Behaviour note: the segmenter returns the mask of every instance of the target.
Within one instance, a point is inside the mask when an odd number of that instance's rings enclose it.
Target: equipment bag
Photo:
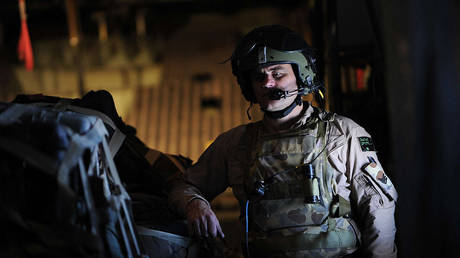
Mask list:
[[[120,180],[106,139],[108,133],[100,118],[84,115],[78,113],[31,105],[0,103],[0,189],[1,193],[0,206],[1,211],[0,222],[2,232],[0,256],[63,257],[138,257],[142,255],[129,207],[130,198]]]

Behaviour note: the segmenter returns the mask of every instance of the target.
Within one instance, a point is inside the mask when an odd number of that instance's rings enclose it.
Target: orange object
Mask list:
[[[27,25],[26,20],[25,5],[25,1],[23,0],[19,0],[19,8],[21,23],[21,29],[20,36],[18,44],[18,56],[19,60],[24,61],[26,69],[28,70],[32,70],[34,65],[33,55],[31,43]]]
[[[365,83],[364,69],[360,68],[356,68],[356,89],[359,90],[364,90],[365,88]]]

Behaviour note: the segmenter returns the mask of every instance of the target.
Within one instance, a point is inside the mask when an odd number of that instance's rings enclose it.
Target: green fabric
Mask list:
[[[280,253],[294,251],[319,250],[323,253],[338,255],[345,254],[347,250],[356,248],[357,242],[355,233],[346,218],[340,216],[350,213],[350,203],[339,196],[333,194],[332,184],[335,171],[328,163],[326,147],[328,140],[329,121],[322,121],[316,114],[303,130],[289,132],[285,134],[260,136],[255,152],[254,162],[250,168],[246,182],[247,189],[251,189],[255,180],[262,180],[266,182],[266,190],[264,195],[252,201],[249,207],[250,234],[255,237],[250,237],[250,249],[258,252],[255,257],[267,257],[274,252]],[[306,229],[304,233],[287,236],[282,234],[290,234],[288,228]],[[313,178],[309,178],[304,170],[310,162],[314,172]],[[306,198],[317,195],[321,199],[319,203],[306,203]]]
[[[308,179],[300,181],[288,182],[281,182],[270,185],[268,190],[265,195],[265,199],[270,200],[283,199],[302,198],[307,196],[320,195],[319,187],[319,183],[317,177],[312,179]]]
[[[275,252],[298,251],[302,250],[317,249],[344,248],[354,248],[357,244],[355,235],[353,231],[343,230],[336,230],[338,229],[326,232],[322,232],[318,234],[311,234],[305,233],[289,236],[271,236],[265,239],[258,239],[250,242],[250,247],[251,253],[256,253],[256,257],[265,257]]]
[[[338,216],[341,217],[350,213],[351,211],[351,206],[349,201],[345,199],[340,196],[339,197],[339,211]]]

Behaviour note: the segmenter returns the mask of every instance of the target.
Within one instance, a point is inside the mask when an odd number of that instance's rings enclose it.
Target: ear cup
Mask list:
[[[280,25],[268,25],[256,28],[247,34],[240,40],[231,57],[232,74],[237,77],[237,81],[244,97],[248,102],[257,103],[248,74],[250,70],[256,69],[261,65],[266,65],[284,63],[288,63],[292,65],[296,76],[299,89],[305,95],[315,90],[321,86],[316,77],[315,59],[313,57],[315,51],[311,48],[301,36],[290,29]]]

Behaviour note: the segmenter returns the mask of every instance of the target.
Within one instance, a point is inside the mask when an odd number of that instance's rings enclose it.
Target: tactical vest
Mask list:
[[[306,125],[299,130],[282,134],[276,134],[259,136],[253,156],[254,161],[249,170],[245,182],[246,192],[250,195],[247,207],[249,235],[248,239],[250,257],[283,257],[311,255],[330,256],[339,256],[351,253],[358,247],[359,233],[353,221],[349,218],[350,206],[349,202],[336,194],[335,170],[328,162],[326,148],[330,123],[334,118],[333,114],[323,121],[317,115],[313,115]]]

